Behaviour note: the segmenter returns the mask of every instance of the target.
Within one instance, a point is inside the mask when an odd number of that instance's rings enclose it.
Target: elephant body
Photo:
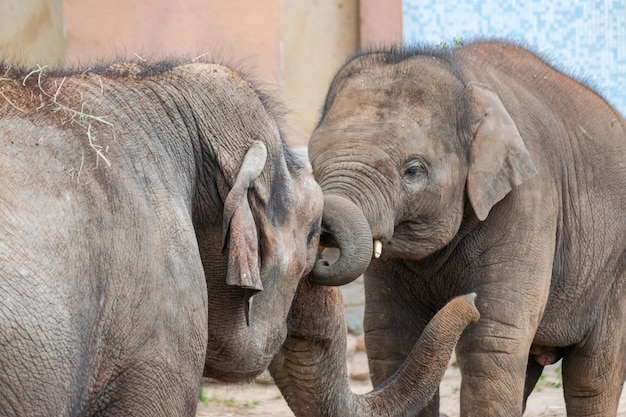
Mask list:
[[[292,155],[283,141],[269,101],[238,73],[221,65],[206,63],[166,63],[151,65],[133,63],[112,65],[87,72],[48,73],[41,68],[31,72],[3,66],[0,82],[0,304],[0,414],[7,416],[161,416],[194,415],[201,374],[231,381],[247,379],[265,370],[286,336],[286,319],[299,279],[310,271],[316,259],[323,200],[309,167]]]
[[[568,415],[615,416],[626,373],[626,316],[624,298],[626,284],[626,123],[623,117],[592,89],[554,69],[535,54],[515,44],[498,41],[480,41],[450,49],[392,49],[358,54],[339,70],[329,89],[321,119],[308,146],[314,174],[325,195],[342,196],[358,206],[369,224],[372,238],[382,243],[381,257],[374,259],[365,274],[365,339],[373,384],[379,385],[398,369],[431,317],[450,297],[475,291],[481,320],[462,335],[456,349],[462,375],[461,416],[522,416],[526,400],[545,366],[562,358],[563,385]],[[419,416],[438,416],[438,397],[435,397]]]

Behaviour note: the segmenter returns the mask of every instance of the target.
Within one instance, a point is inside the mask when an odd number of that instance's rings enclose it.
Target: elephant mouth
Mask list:
[[[370,256],[372,260],[395,258],[395,257],[415,259],[420,259],[434,252],[434,246],[425,223],[410,221],[397,223],[392,232],[390,239],[382,236],[374,236],[372,243],[373,251]],[[320,237],[320,246],[323,248],[338,248],[338,245],[331,234],[322,233]]]
[[[323,248],[338,248],[338,245],[331,234],[323,233],[320,237],[320,246]],[[373,249],[372,258],[377,259],[381,257],[383,249],[383,243],[382,238],[374,238],[373,241]]]
[[[243,303],[234,302],[232,308],[228,313],[229,320],[218,315],[211,317],[203,371],[203,376],[213,378],[223,382],[243,382],[248,381],[259,375],[266,369],[284,341],[287,333],[286,322],[288,307],[282,308],[282,304],[276,296],[268,296],[264,302],[263,295],[254,296],[259,298],[252,307],[252,314],[248,313],[251,322],[246,322]],[[271,299],[274,304],[268,304],[267,299]],[[271,285],[265,291],[272,291]]]
[[[380,258],[384,259],[395,258],[413,259],[418,260],[428,256],[445,245],[444,241],[440,242],[433,238],[432,232],[427,224],[423,222],[405,221],[397,224],[394,228],[393,233],[390,239],[384,239],[380,238],[374,240],[374,258]]]
[[[250,351],[246,352],[242,352],[238,355],[221,354],[212,352],[208,352],[205,358],[205,362],[203,372],[203,376],[215,379],[222,382],[232,383],[241,382],[247,382],[253,379],[265,371],[269,365],[275,354],[263,353]],[[276,352],[278,349],[279,345],[277,345]]]

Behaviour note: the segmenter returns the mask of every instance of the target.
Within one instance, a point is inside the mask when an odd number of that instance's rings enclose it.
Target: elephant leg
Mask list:
[[[537,322],[529,320],[529,317],[540,317],[541,306],[535,303],[536,299],[522,294],[515,294],[517,302],[515,308],[511,308],[511,295],[506,288],[495,281],[493,285],[483,285],[477,292],[478,307],[481,312],[481,320],[463,334],[457,345],[457,358],[462,376],[460,395],[461,411],[460,415],[464,417],[479,415],[506,417],[522,417],[525,395],[529,394],[531,382],[539,377],[541,370],[531,368],[531,377],[527,380],[530,346],[536,331]]]
[[[612,417],[616,416],[623,384],[623,380],[617,371],[620,367],[619,360],[613,361],[602,358],[590,358],[578,353],[572,353],[565,356],[563,360],[563,380],[564,394],[568,416],[593,416]]]
[[[577,416],[592,416],[613,417],[617,415],[619,400],[625,379],[626,335],[626,325],[623,319],[625,313],[623,308],[619,304],[623,302],[620,297],[611,304],[607,304],[603,322],[598,324],[587,338],[579,345],[569,348],[565,353],[562,366],[564,394],[568,417]]]
[[[122,416],[136,417],[147,416],[190,416],[195,414],[197,403],[197,397],[200,384],[200,377],[197,372],[193,373],[186,377],[177,370],[169,367],[161,367],[156,363],[146,361],[142,364],[137,364],[113,377],[101,391],[91,406],[90,415],[96,415],[105,417]]]
[[[528,397],[534,389],[543,371],[544,367],[535,361],[534,358],[529,356],[526,373],[526,377],[524,389],[523,406],[523,411],[525,411]]]
[[[495,343],[489,343],[493,337],[488,337],[481,341],[478,335],[467,335],[467,340],[460,340],[457,346],[457,359],[461,370],[462,380],[460,393],[461,411],[461,416],[466,417],[477,415],[477,410],[483,410],[478,415],[509,417],[521,417],[523,410],[523,400],[525,392],[525,380],[527,360],[527,353],[514,350],[513,346],[499,346]],[[476,343],[477,339],[481,343]]]

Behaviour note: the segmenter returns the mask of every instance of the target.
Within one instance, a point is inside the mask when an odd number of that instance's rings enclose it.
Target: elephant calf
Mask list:
[[[365,274],[365,339],[373,384],[379,385],[396,371],[434,313],[455,295],[476,291],[481,320],[462,335],[456,349],[463,379],[461,391],[461,416],[522,416],[526,400],[545,366],[562,358],[563,385],[568,415],[615,416],[626,369],[626,121],[611,105],[587,86],[559,72],[529,50],[501,41],[481,41],[450,49],[426,48],[382,50],[357,54],[338,71],[330,87],[320,122],[310,138],[309,153],[315,177],[327,197],[357,208],[370,227],[363,240],[373,240],[375,257]],[[346,277],[339,273],[320,276],[313,282],[329,284],[346,282]],[[438,416],[438,396],[419,415]]]

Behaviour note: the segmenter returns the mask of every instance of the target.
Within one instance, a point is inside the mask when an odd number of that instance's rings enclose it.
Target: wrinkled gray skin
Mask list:
[[[447,368],[451,354],[461,334],[468,325],[477,321],[480,316],[474,304],[475,294],[460,296],[450,301],[434,316],[413,347],[401,369],[377,389],[363,395],[355,395],[351,390],[348,380],[346,366],[346,326],[343,301],[340,290],[336,287],[311,285],[304,279],[299,286],[288,317],[288,337],[270,366],[272,376],[295,415],[299,417],[329,417],[408,416],[425,406],[436,391]]]
[[[265,370],[286,336],[286,319],[299,279],[311,270],[317,255],[323,200],[309,169],[286,150],[270,107],[240,75],[221,65],[194,64],[145,67],[135,64],[120,64],[80,74],[29,74],[5,67],[0,82],[0,311],[0,415],[7,416],[194,416],[201,374],[230,381],[245,380]]]
[[[456,349],[463,378],[461,389],[461,416],[520,416],[544,365],[562,358],[563,384],[568,416],[615,416],[625,376],[626,320],[624,297],[626,280],[626,123],[623,117],[591,89],[553,69],[534,54],[515,45],[487,40],[448,50],[397,50],[361,54],[340,69],[330,88],[321,120],[308,145],[314,174],[326,196],[341,195],[358,206],[370,225],[372,238],[383,241],[382,257],[373,261],[365,274],[365,339],[373,383],[378,386],[396,371],[434,313],[454,296],[476,291],[481,320],[462,335]],[[420,416],[438,416],[438,395]]]

